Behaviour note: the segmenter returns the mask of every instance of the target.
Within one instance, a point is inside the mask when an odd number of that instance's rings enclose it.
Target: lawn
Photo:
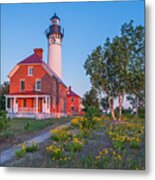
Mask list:
[[[51,139],[46,140],[45,142],[39,145],[38,149],[34,152],[24,154],[21,158],[16,157],[11,161],[5,164],[8,166],[27,167],[37,167],[70,168],[83,168],[116,169],[122,169],[141,170],[145,169],[145,138],[144,119],[134,117],[130,118],[126,118],[126,121],[122,122],[114,122],[105,117],[95,118],[95,124],[92,129],[86,130],[85,122],[83,118],[75,117],[69,127],[61,129],[57,129],[51,130]]]
[[[34,136],[39,133],[40,133],[45,130],[51,127],[52,126],[56,126],[60,124],[62,124],[71,120],[71,118],[63,118],[59,119],[48,119],[44,120],[28,119],[11,119],[9,123],[9,128],[3,133],[3,137],[0,137],[1,150],[4,149],[5,149],[13,145],[14,144],[20,143],[29,138]]]

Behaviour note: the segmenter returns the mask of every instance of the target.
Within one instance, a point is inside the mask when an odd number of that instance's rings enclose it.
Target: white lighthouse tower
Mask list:
[[[52,18],[51,16],[50,23],[51,23],[47,32],[46,33],[47,39],[48,37],[48,64],[51,69],[62,79],[62,41],[64,33],[61,29],[60,23],[60,19],[55,12]]]

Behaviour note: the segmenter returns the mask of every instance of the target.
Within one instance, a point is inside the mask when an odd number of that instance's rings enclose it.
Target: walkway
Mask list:
[[[22,142],[21,144],[13,146],[13,147],[3,151],[0,154],[0,165],[1,165],[10,160],[15,156],[15,153],[16,151],[21,149],[22,146]],[[38,144],[43,142],[49,138],[51,137],[49,136],[51,136],[49,131],[47,131],[43,133],[39,135],[38,135],[35,137],[31,139],[24,142],[23,143],[25,143],[27,145],[31,146],[34,142]],[[67,123],[62,125],[59,125],[56,127],[50,129],[62,129],[64,127],[68,127],[70,124],[70,122]]]

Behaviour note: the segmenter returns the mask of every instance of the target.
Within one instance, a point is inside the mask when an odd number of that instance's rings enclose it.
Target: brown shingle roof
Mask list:
[[[38,63],[42,63],[42,61],[39,57],[38,55],[34,54],[32,54],[32,55],[23,60],[18,63],[18,65],[21,64],[31,64]]]

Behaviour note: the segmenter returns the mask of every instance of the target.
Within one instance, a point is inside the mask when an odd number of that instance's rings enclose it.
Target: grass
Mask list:
[[[120,169],[141,170],[145,169],[145,137],[144,120],[143,118],[129,117],[126,118],[126,122],[116,123],[110,120],[103,117],[102,119],[98,119],[96,128],[91,131],[91,136],[85,136],[81,133],[80,128],[71,125],[66,131],[62,130],[63,134],[68,132],[72,132],[72,139],[68,142],[55,141],[55,139],[50,139],[39,145],[37,153],[34,152],[33,157],[29,158],[22,158],[22,161],[7,164],[8,166],[27,167],[42,167],[65,168],[78,168],[111,169]]]
[[[51,127],[52,125],[54,126],[62,124],[71,120],[71,118],[63,118],[59,119],[48,119],[44,120],[26,119],[14,119],[10,120],[9,125],[10,125],[8,129],[7,130],[3,132],[3,137],[0,137],[1,150],[9,147],[13,144],[21,143],[22,142],[30,136],[31,136],[35,135],[41,131],[42,131],[47,128]]]

